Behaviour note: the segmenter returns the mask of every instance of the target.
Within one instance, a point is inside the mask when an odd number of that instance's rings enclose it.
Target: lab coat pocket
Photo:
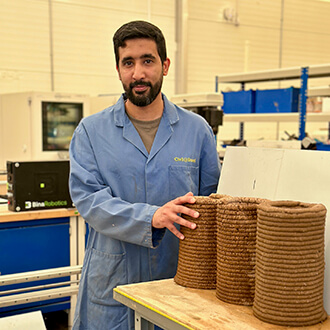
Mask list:
[[[169,186],[171,198],[175,198],[186,194],[191,191],[194,195],[198,195],[199,187],[199,168],[195,166],[171,165],[169,168],[169,178],[170,188]]]
[[[118,285],[127,284],[126,259],[125,253],[121,254],[109,254],[93,249],[92,248],[89,268],[88,285],[91,296],[91,302],[99,304],[113,306],[121,305],[113,299],[113,293],[112,289]]]

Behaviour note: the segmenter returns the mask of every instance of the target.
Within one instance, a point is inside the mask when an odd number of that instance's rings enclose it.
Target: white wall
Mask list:
[[[119,0],[98,0],[94,1],[84,0],[22,0],[0,0],[0,93],[32,90],[81,93],[95,95],[100,94],[121,92],[122,88],[117,76],[112,44],[112,36],[118,27],[128,21],[138,19],[149,20],[158,25],[166,36],[170,57],[174,59],[174,1],[166,1],[128,0],[124,2]],[[165,87],[171,93],[173,89],[174,70],[170,75]],[[53,88],[52,84],[51,53],[53,53]],[[51,17],[49,7],[51,3]]]
[[[330,3],[317,0],[248,0],[226,1],[207,0],[202,2],[195,0],[189,2],[189,91],[196,91],[200,88],[204,91],[214,90],[214,75],[248,71],[252,71],[306,65],[320,64],[330,62],[329,52],[330,48]],[[223,17],[223,11],[226,7],[235,9],[238,16],[238,24],[226,22]],[[282,38],[281,35],[281,21],[283,17]],[[282,1],[284,5],[282,13]]]
[[[122,23],[135,19],[150,20],[161,28],[166,36],[169,56],[172,60],[170,75],[166,79],[166,88],[168,95],[174,92],[175,49],[175,0],[127,0],[123,2],[119,0],[0,0],[0,93],[33,90],[51,91],[51,63],[50,42],[52,41],[54,72],[54,90],[61,92],[75,92],[92,94],[115,93],[121,91],[121,85],[118,81],[116,72],[112,46],[112,35]],[[327,63],[330,62],[330,3],[318,0],[204,0],[189,0],[188,5],[188,92],[207,92],[215,90],[215,75],[238,72]],[[235,9],[238,17],[238,25],[224,20],[223,13],[225,8]],[[283,17],[283,32],[281,38],[281,21]],[[312,85],[320,83],[312,81]],[[282,1],[284,5],[282,16]]]
[[[189,25],[188,92],[215,91],[215,75],[221,75],[239,72],[263,70],[330,63],[330,2],[314,0],[257,0],[217,1],[213,0],[201,1],[189,1]],[[277,139],[277,130],[279,130],[279,138],[287,139],[286,130],[290,134],[299,135],[299,123],[281,123],[278,128],[276,123],[245,123],[244,139]],[[239,138],[239,123],[228,123],[219,128],[218,141]],[[291,81],[253,84],[247,84],[245,89],[254,88],[282,88],[291,86],[300,87],[300,80],[289,80]],[[329,123],[307,123],[306,130],[311,135],[321,131],[325,137]],[[330,85],[330,77],[319,79],[310,79],[307,87]],[[237,16],[237,21],[234,14],[233,22],[224,20],[223,13],[225,8],[233,9]],[[219,84],[220,90],[238,90],[242,87],[238,84]]]
[[[175,0],[93,0],[0,0],[0,93],[27,91],[50,91],[80,93],[92,95],[121,93],[122,88],[116,73],[112,44],[113,33],[122,24],[130,20],[139,19],[149,20],[159,26],[163,31],[167,40],[168,54],[172,61],[169,75],[165,78],[164,91],[169,97],[173,95],[175,88],[175,53],[176,49],[175,36]],[[215,76],[221,74],[306,65],[330,63],[330,3],[318,0],[189,0],[188,5],[188,51],[187,70],[188,74],[187,93],[215,91]],[[246,138],[272,138],[273,124],[261,125],[248,124],[246,128]],[[238,137],[236,124],[231,124],[220,128],[219,139]],[[329,85],[330,78],[310,80],[309,86]],[[228,7],[234,15],[233,22],[224,20],[223,11]],[[247,86],[253,88],[279,87],[278,82]],[[299,81],[281,82],[281,87],[292,85],[299,86]],[[241,88],[240,86],[220,85],[221,90]],[[290,133],[298,133],[298,125],[290,125]]]

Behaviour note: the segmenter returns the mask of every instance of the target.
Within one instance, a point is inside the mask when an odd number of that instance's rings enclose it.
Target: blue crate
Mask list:
[[[255,101],[255,113],[283,113],[298,112],[299,96],[300,88],[289,87],[291,88],[281,89],[256,90]]]
[[[322,151],[330,151],[330,144],[326,144],[321,142],[317,142],[316,145],[316,149]]]
[[[224,113],[227,114],[235,114],[250,113],[254,113],[255,111],[255,91],[253,90],[241,90],[243,91],[223,92],[222,92],[224,100],[224,103],[222,108]]]

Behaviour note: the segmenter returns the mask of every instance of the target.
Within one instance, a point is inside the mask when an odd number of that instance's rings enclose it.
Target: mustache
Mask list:
[[[152,87],[152,84],[150,82],[142,81],[136,81],[132,83],[130,83],[130,88],[134,88],[135,86],[139,86],[143,85],[145,86]]]

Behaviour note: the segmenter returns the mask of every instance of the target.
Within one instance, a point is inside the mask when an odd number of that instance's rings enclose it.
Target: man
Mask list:
[[[90,230],[85,255],[73,328],[94,330],[101,329],[132,329],[134,325],[132,312],[113,299],[113,288],[119,285],[174,277],[176,271],[179,240],[184,238],[179,229],[180,224],[194,229],[196,225],[182,218],[181,213],[197,218],[198,214],[182,204],[195,202],[193,195],[208,195],[216,191],[220,168],[214,137],[211,128],[202,117],[172,104],[161,92],[163,77],[168,73],[170,61],[167,57],[164,37],[158,27],[143,21],[135,21],[124,25],[116,32],[113,38],[117,70],[125,92],[115,105],[82,120],[74,133],[70,148],[70,191],[77,209],[89,225]]]

